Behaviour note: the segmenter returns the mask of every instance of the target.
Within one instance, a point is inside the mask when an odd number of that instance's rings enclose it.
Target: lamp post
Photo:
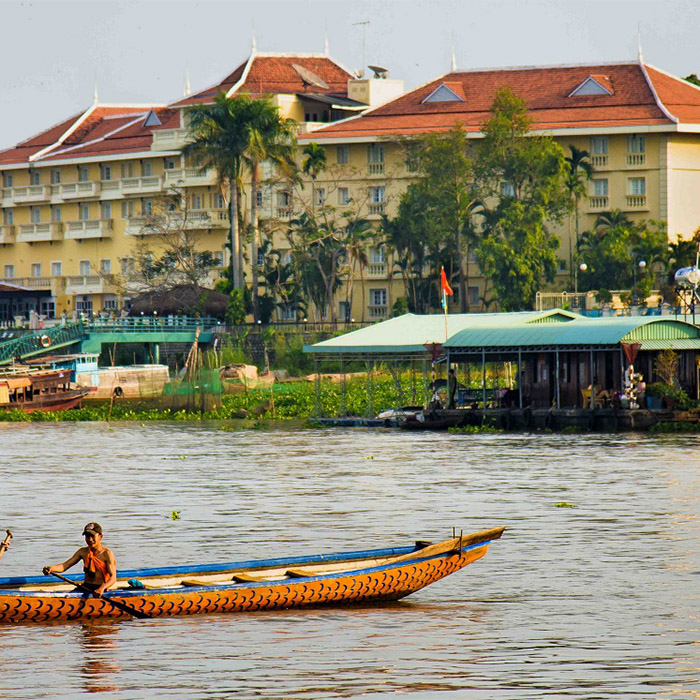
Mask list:
[[[574,268],[574,283],[575,295],[578,295],[578,274],[579,270],[584,273],[587,269],[587,265],[584,261]],[[578,306],[578,296],[575,296],[575,306]]]
[[[636,306],[638,302],[637,287],[637,268],[638,266],[641,272],[645,269],[647,264],[645,260],[635,258],[635,263],[633,266],[633,285],[632,304]]]

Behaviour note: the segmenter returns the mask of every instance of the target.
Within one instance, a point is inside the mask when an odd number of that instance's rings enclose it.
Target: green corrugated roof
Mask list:
[[[596,346],[613,346],[623,342],[643,342],[643,349],[700,349],[700,330],[692,324],[668,317],[629,316],[625,317],[591,318],[558,309],[541,312],[462,314],[448,314],[448,338],[445,342],[445,319],[443,315],[423,315],[407,314],[306,347],[304,352],[353,355],[368,354],[424,354],[426,344],[441,343],[453,352],[478,348],[506,348]]]
[[[349,354],[372,353],[422,353],[426,351],[424,345],[432,343],[444,343],[446,339],[444,314],[424,315],[406,314],[303,348],[305,352],[316,353],[345,353]],[[576,314],[558,309],[536,312],[452,314],[447,315],[447,333],[449,338],[465,329],[501,327],[505,324],[511,326],[518,327],[537,321],[540,329],[549,320],[559,326],[566,320],[570,321],[581,317]]]

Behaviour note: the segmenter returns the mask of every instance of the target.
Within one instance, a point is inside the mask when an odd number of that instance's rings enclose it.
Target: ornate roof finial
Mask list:
[[[455,47],[454,33],[453,32],[451,43],[451,63],[450,68],[451,72],[456,72],[457,68],[456,58]]]
[[[97,105],[99,101],[98,92],[97,80],[95,79],[94,87],[93,100],[93,105]]]
[[[191,95],[191,90],[189,72],[188,67],[185,70],[185,77],[183,91],[183,96],[187,97],[187,96]]]
[[[324,53],[326,56],[330,56],[329,41],[328,36],[327,23],[325,24],[324,35]]]
[[[638,29],[637,33],[638,45],[637,59],[640,64],[643,63],[643,58],[641,38],[641,32],[640,25],[638,22]]]
[[[252,38],[251,51],[252,53],[256,53],[257,49],[256,37],[255,32],[255,23],[253,19],[252,28]]]

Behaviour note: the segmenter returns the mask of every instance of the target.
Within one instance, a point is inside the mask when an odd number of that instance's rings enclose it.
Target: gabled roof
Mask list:
[[[111,106],[94,105],[83,112],[17,145],[0,153],[0,164],[54,161],[62,159],[150,151],[152,142],[153,130],[179,127],[179,115],[177,111],[161,106],[146,107],[129,105]],[[150,117],[150,124],[145,123]]]
[[[328,85],[327,89],[313,86],[312,92],[321,93],[336,94],[347,97],[347,81],[354,77],[352,73],[325,54],[258,53],[252,52],[248,59],[220,82],[202,91],[175,102],[172,106],[178,107],[211,102],[217,94],[224,92],[229,95],[245,93],[253,95],[274,94],[290,94],[303,93],[308,91],[298,72],[294,69],[293,64],[298,65],[319,77]]]
[[[454,72],[431,81],[386,104],[349,119],[335,123],[300,137],[315,140],[408,135],[448,130],[458,123],[470,132],[479,133],[482,125],[489,117],[489,109],[499,88],[507,86],[525,100],[534,130],[543,130],[655,126],[675,130],[677,122],[700,124],[700,89],[684,81],[645,64],[627,63],[563,66],[490,69]],[[454,85],[459,85],[465,100],[426,102],[427,98],[444,84],[456,93]],[[605,89],[602,94],[572,94],[590,78]]]

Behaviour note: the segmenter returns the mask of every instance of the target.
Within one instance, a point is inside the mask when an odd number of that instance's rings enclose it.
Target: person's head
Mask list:
[[[456,375],[455,374],[455,370],[454,369],[450,369],[449,371],[449,375],[452,376]]]
[[[102,541],[103,533],[102,528],[100,524],[95,522],[88,522],[84,528],[83,535],[88,545],[94,544],[98,544]]]

